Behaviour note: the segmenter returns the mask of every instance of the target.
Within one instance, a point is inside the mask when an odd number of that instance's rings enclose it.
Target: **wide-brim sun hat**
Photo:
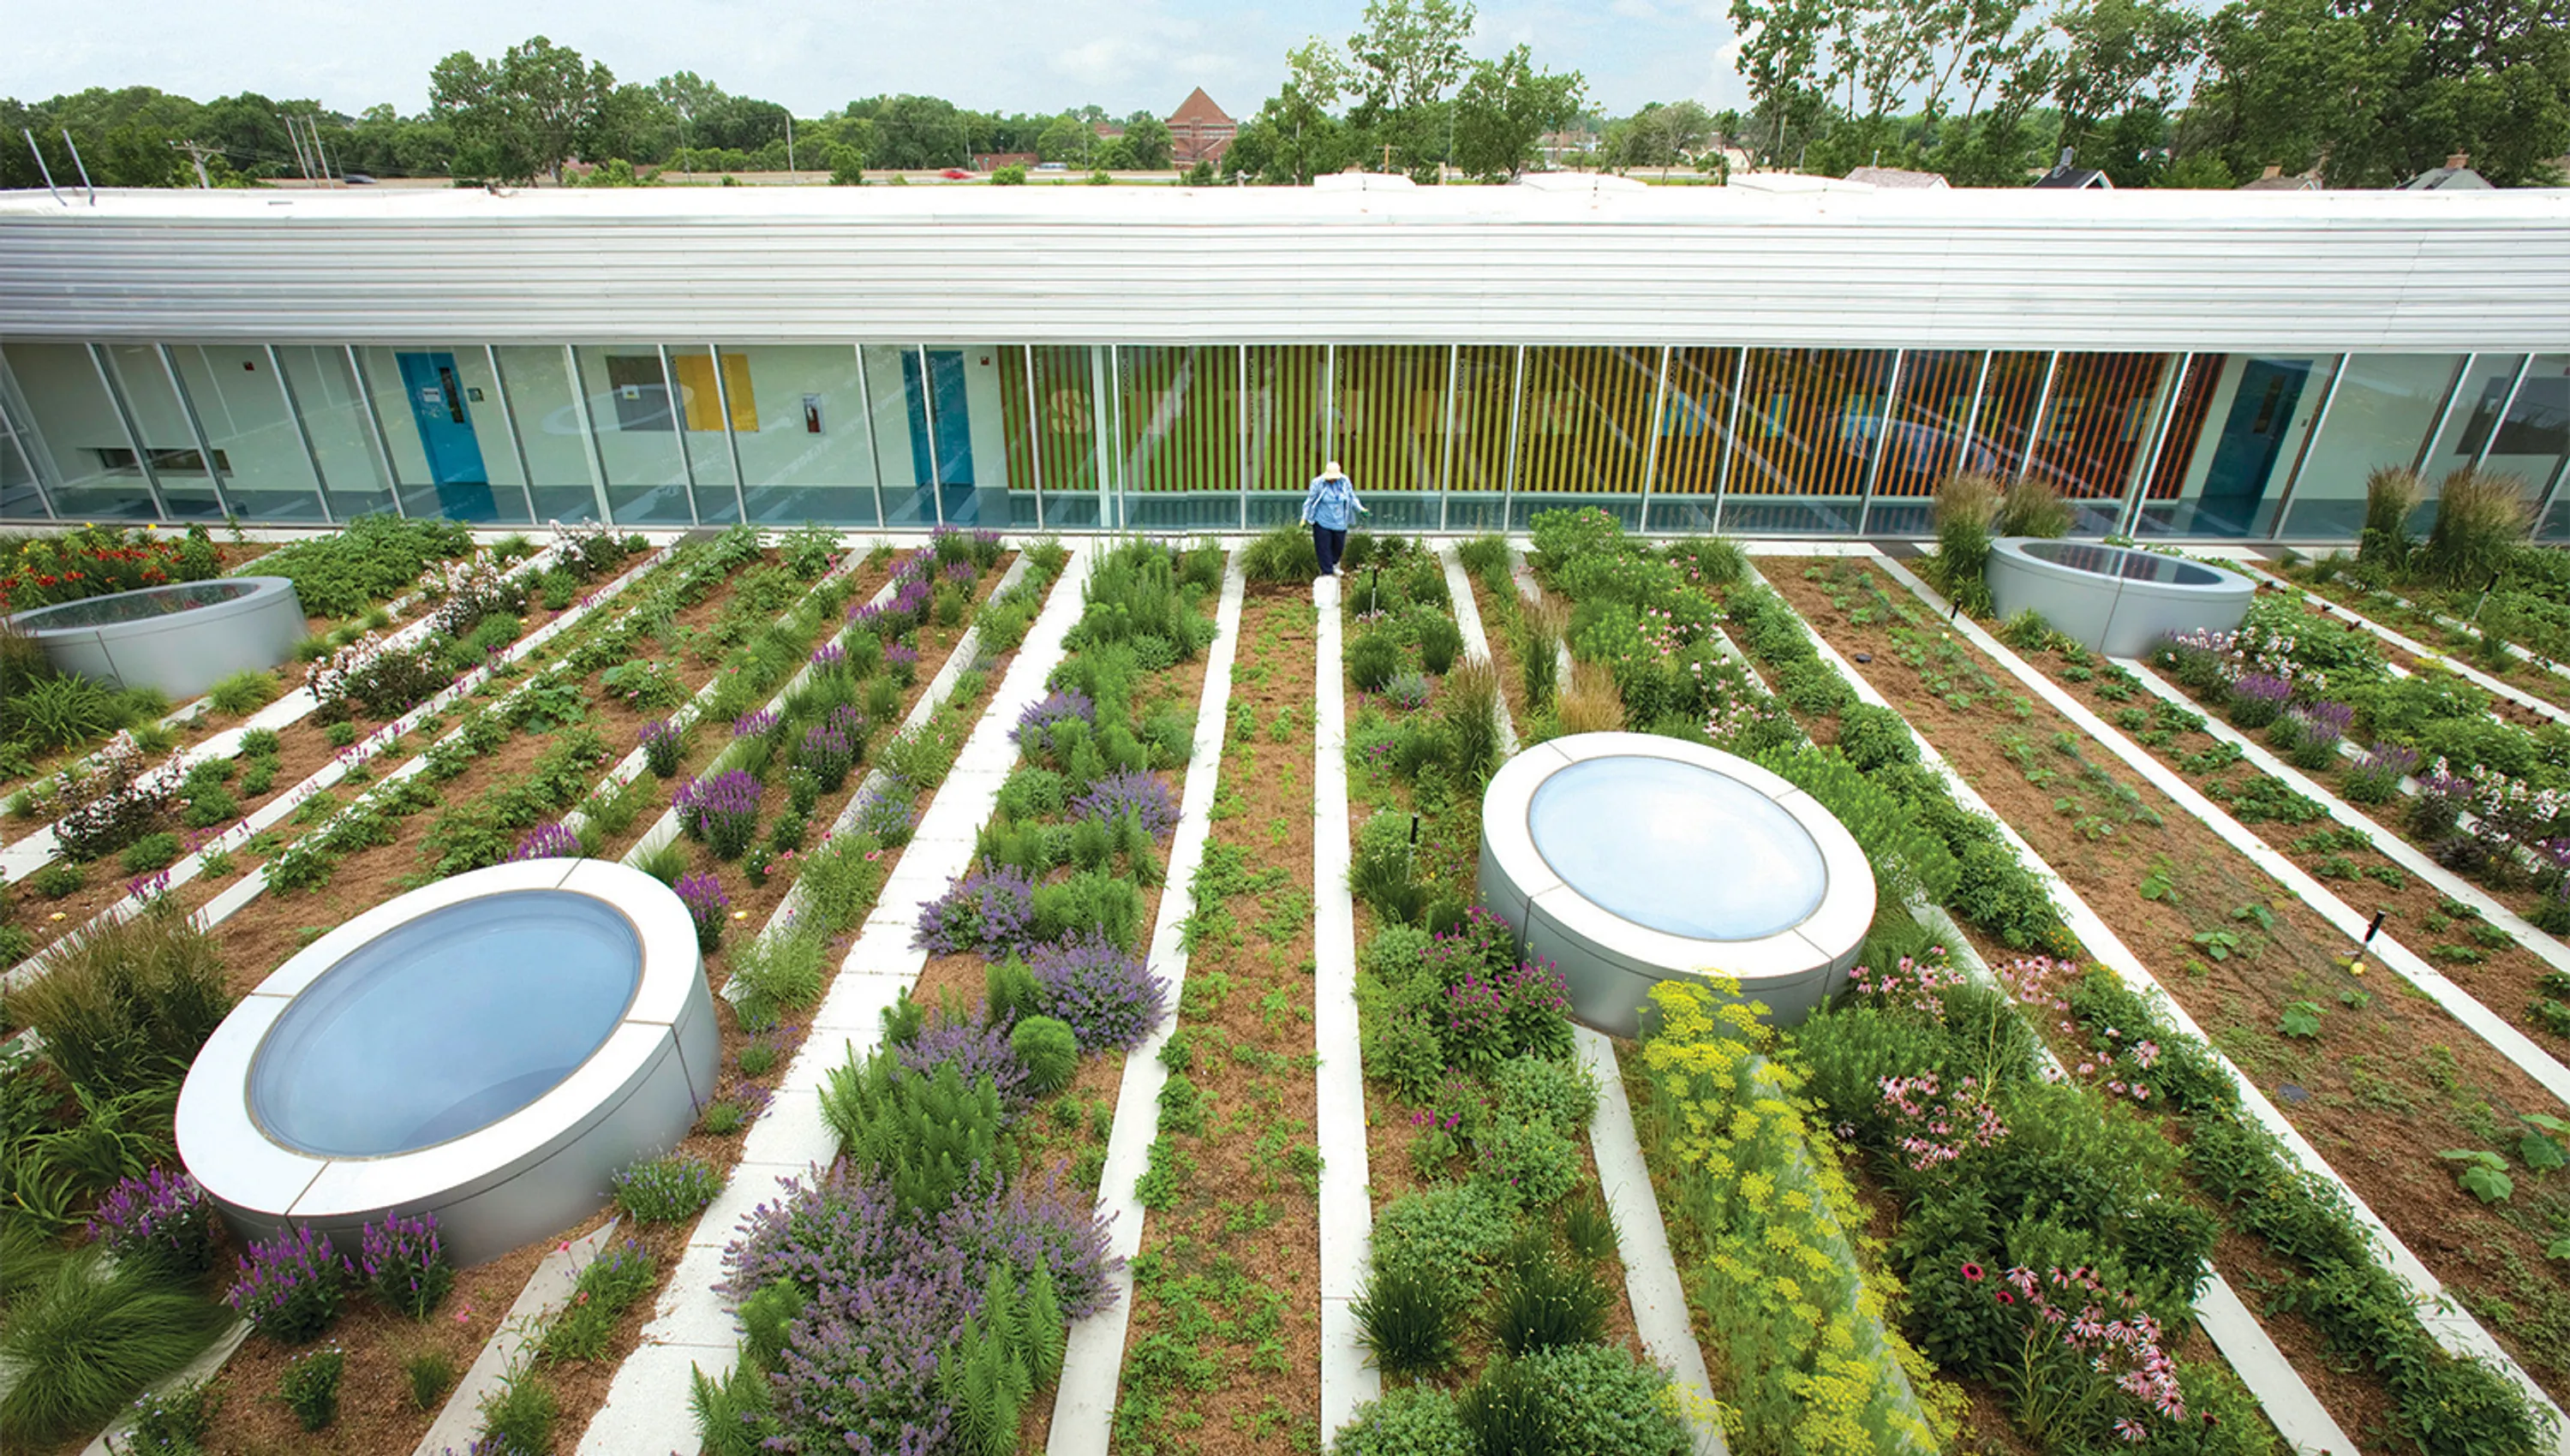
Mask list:
[[[1324,473],[1324,477],[1341,477],[1344,473],[1340,463],[1334,460],[1327,462]]]

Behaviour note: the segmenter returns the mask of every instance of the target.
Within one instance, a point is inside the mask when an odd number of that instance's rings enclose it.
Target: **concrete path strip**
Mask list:
[[[462,1456],[481,1432],[481,1403],[504,1386],[510,1374],[531,1355],[551,1317],[568,1304],[585,1270],[601,1255],[620,1228],[618,1220],[557,1248],[543,1258],[498,1328],[457,1383],[435,1420],[415,1448],[412,1456]]]
[[[2296,1164],[2343,1199],[2352,1219],[2369,1236],[2382,1266],[2400,1282],[2424,1328],[2449,1354],[2483,1360],[2520,1387],[2537,1406],[2560,1421],[2560,1410],[2472,1315],[2446,1293],[2440,1282],[2250,1078],[2246,1076],[2098,914],[1914,727],[1913,734],[1922,749],[1922,762],[1944,781],[1958,804],[1990,819],[2022,866],[2042,883],[2074,938],[2136,993],[2147,997],[2175,1028],[2204,1044],[2213,1060],[2234,1083],[2243,1112],[2279,1141]],[[1897,712],[1857,668],[1797,613],[1807,638],[1865,702]],[[2557,1438],[2555,1450],[2570,1456],[2570,1433]]]
[[[1149,1146],[1156,1134],[1158,1099],[1168,1075],[1158,1056],[1171,1034],[1188,964],[1181,925],[1194,910],[1191,888],[1211,831],[1210,809],[1218,786],[1245,589],[1242,561],[1236,549],[1229,556],[1216,617],[1217,634],[1207,653],[1204,687],[1147,962],[1166,982],[1170,1017],[1124,1058],[1098,1196],[1098,1209],[1108,1220],[1108,1257],[1119,1264],[1109,1278],[1110,1295],[1104,1308],[1071,1325],[1046,1448],[1048,1456],[1106,1456],[1131,1313],[1131,1261],[1140,1251],[1145,1212],[1134,1195],[1135,1183],[1147,1169]]]
[[[1070,561],[897,866],[813,1017],[810,1032],[783,1075],[767,1108],[751,1127],[724,1189],[698,1219],[637,1347],[618,1368],[605,1401],[579,1440],[579,1456],[620,1456],[698,1446],[688,1401],[691,1369],[713,1376],[729,1371],[737,1358],[738,1331],[731,1309],[716,1291],[725,1250],[744,1217],[778,1197],[780,1181],[801,1179],[838,1156],[837,1140],[821,1117],[819,1092],[830,1071],[871,1050],[880,1036],[880,1013],[916,980],[928,957],[909,944],[919,903],[939,895],[971,862],[975,830],[987,816],[1016,748],[1007,737],[1024,709],[1038,701],[1079,612],[1090,548],[1073,546]],[[943,698],[935,682],[913,710],[921,722]]]
[[[2210,799],[2177,772],[2140,747],[1978,625],[1955,614],[1947,624],[1997,664],[2283,887],[2355,942],[2361,942],[2370,920]],[[2388,933],[2375,936],[2373,957],[2418,990],[2565,1105],[2570,1105],[2570,1068]],[[1878,556],[1882,567],[1944,617],[1950,608],[1930,587],[1900,563]]]
[[[1348,881],[1351,858],[1340,579],[1326,575],[1312,583],[1317,622],[1315,725],[1313,893],[1315,921],[1315,1014],[1317,1139],[1322,1161],[1318,1202],[1319,1226],[1321,1429],[1326,1440],[1346,1424],[1358,1407],[1381,1396],[1381,1377],[1364,1356],[1352,1303],[1362,1292],[1370,1260],[1371,1218],[1360,1028],[1355,999],[1356,951],[1353,902]]]

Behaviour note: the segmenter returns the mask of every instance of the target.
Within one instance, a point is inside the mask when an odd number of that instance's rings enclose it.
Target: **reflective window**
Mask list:
[[[204,434],[224,464],[225,503],[242,521],[266,523],[314,523],[323,520],[311,451],[291,410],[276,368],[263,349],[252,345],[173,345],[170,354]]]
[[[576,346],[579,382],[615,521],[624,525],[687,526],[699,523],[698,508],[713,499],[710,492],[691,495],[689,464],[679,440],[679,419],[670,396],[670,383],[655,346]],[[719,493],[725,505],[730,499],[730,483],[724,479]]]
[[[111,382],[120,392],[158,489],[164,516],[177,520],[219,520],[224,513],[220,476],[228,462],[222,454],[207,460],[158,348],[150,345],[119,344],[100,346]]]
[[[1240,352],[1236,347],[1124,346],[1115,351],[1120,396],[1118,444],[1124,490],[1122,525],[1137,530],[1237,529],[1239,524]]]
[[[1753,349],[1748,362],[1740,427],[1733,441],[1725,529],[1745,533],[1854,533],[1870,445],[1883,417],[1893,355],[1891,350]]]
[[[1652,485],[1648,529],[1655,532],[1710,532],[1715,530],[1715,504],[1734,406],[1734,384],[1742,353],[1736,349],[1674,349],[1669,357],[1667,386],[1659,417],[1660,449]]]
[[[508,417],[485,350],[471,345],[420,344],[364,347],[357,350],[366,389],[392,465],[403,511],[408,515],[496,525],[528,525],[533,518]]]
[[[2225,537],[2266,536],[2272,527],[2289,476],[2316,419],[2337,362],[2333,356],[2238,354],[2197,354],[2189,363],[2185,382],[2169,407],[2169,423],[2150,474],[2141,534]]]
[[[790,526],[810,521],[839,526],[872,527],[879,524],[873,461],[866,444],[867,425],[856,350],[848,345],[722,345],[722,385],[750,519],[763,525]],[[680,381],[682,389],[700,389],[712,383],[712,361],[698,353]]]
[[[325,502],[332,520],[343,522],[360,515],[390,513],[396,509],[367,416],[365,401],[351,372],[345,349],[335,346],[280,345],[271,350],[282,368],[282,380],[319,467]]]
[[[12,341],[0,346],[17,393],[11,414],[21,424],[27,464],[54,494],[56,507],[64,519],[75,521],[107,519],[150,520],[161,515],[151,484],[87,345]]]
[[[584,522],[604,519],[599,466],[585,428],[582,402],[573,389],[571,367],[563,347],[547,346],[503,346],[492,351],[498,360],[498,380],[506,401],[516,449],[525,464],[537,521]]]
[[[1654,348],[1577,348],[1529,347],[1524,354],[1523,400],[1517,435],[1519,466],[1509,509],[1510,530],[1524,530],[1535,511],[1594,505],[1611,511],[1627,528],[1639,527],[1639,493],[1648,458],[1661,352]]]
[[[2294,497],[2280,535],[2289,538],[2353,538],[2361,527],[2366,481],[2372,471],[2385,467],[2408,468],[2417,460],[2455,379],[2461,360],[2457,355],[2354,355],[2349,358],[2294,488]]]
[[[1249,351],[1249,449],[1252,473],[1248,515],[1252,529],[1299,519],[1299,506],[1311,480],[1321,474],[1330,447],[1328,349],[1317,346],[1253,346]]]
[[[1451,531],[1498,531],[1504,526],[1504,503],[1510,487],[1514,453],[1511,447],[1511,424],[1516,395],[1518,350],[1505,346],[1465,346],[1456,351],[1452,441],[1448,453],[1452,461],[1446,519]]]

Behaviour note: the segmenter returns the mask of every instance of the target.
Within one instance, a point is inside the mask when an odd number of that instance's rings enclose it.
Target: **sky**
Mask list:
[[[120,0],[32,11],[41,0],[19,0],[28,8],[0,56],[0,95],[31,101],[99,86],[149,85],[200,100],[251,90],[276,99],[311,98],[347,114],[387,101],[405,115],[424,109],[430,66],[459,49],[488,57],[538,33],[606,64],[621,81],[644,81],[688,69],[731,92],[780,102],[806,117],[876,94],[915,92],[988,112],[1055,112],[1093,102],[1118,117],[1143,108],[1165,116],[1197,85],[1234,117],[1246,118],[1282,84],[1285,52],[1315,34],[1342,44],[1361,24],[1363,0],[1241,6],[1236,0],[450,0],[432,7],[325,0]],[[1471,53],[1492,58],[1525,42],[1539,68],[1582,72],[1592,105],[1618,116],[1653,101],[1698,100],[1713,109],[1745,105],[1724,0],[1501,0],[1481,7]]]

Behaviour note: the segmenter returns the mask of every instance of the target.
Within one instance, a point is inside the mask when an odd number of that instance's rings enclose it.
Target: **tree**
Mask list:
[[[1371,0],[1364,13],[1365,28],[1349,39],[1347,72],[1358,100],[1348,120],[1375,145],[1390,145],[1398,168],[1422,182],[1434,181],[1448,152],[1449,124],[1447,97],[1467,72],[1466,41],[1478,18],[1474,6],[1447,0]]]
[[[874,166],[911,170],[968,165],[970,140],[964,116],[951,102],[936,98],[904,95],[882,102],[872,116],[878,147],[868,155]]]
[[[1486,182],[1511,181],[1536,159],[1536,145],[1543,134],[1564,127],[1580,113],[1585,82],[1578,72],[1557,75],[1534,70],[1527,46],[1519,44],[1499,62],[1478,62],[1455,102],[1454,162],[1466,172]]]
[[[1174,147],[1172,135],[1165,123],[1153,116],[1141,114],[1126,121],[1122,141],[1127,154],[1127,165],[1131,170],[1144,171],[1168,170],[1172,164]]]
[[[431,72],[431,110],[452,124],[460,143],[459,162],[483,174],[508,181],[530,181],[541,172],[559,181],[561,165],[577,154],[578,140],[616,84],[604,64],[588,63],[575,51],[538,36],[509,49],[498,61],[486,63],[461,50],[438,62]]]
[[[1782,162],[1788,126],[1808,126],[1826,106],[1818,65],[1823,39],[1833,13],[1831,0],[1730,0],[1730,15],[1740,38],[1739,68],[1761,123],[1752,141],[1758,155],[1770,163]]]
[[[1036,150],[1041,161],[1074,167],[1087,165],[1099,141],[1090,125],[1073,115],[1067,114],[1057,118],[1044,129],[1037,142]]]
[[[2061,114],[2060,146],[2086,151],[2092,142],[2104,142],[2107,120],[2138,110],[2162,113],[2176,101],[2181,74],[2198,59],[2202,20],[2172,0],[2079,0],[2058,13],[2054,23],[2066,43],[2053,82],[2053,99]],[[2119,160],[2120,148],[2107,148],[2105,160]]]
[[[1011,165],[997,170],[991,175],[990,182],[994,186],[1023,185],[1028,182],[1028,170],[1022,165]]]
[[[618,85],[601,98],[584,127],[579,140],[579,154],[589,160],[622,159],[642,165],[665,161],[675,149],[679,134],[678,119],[658,88],[635,84]]]
[[[1672,104],[1651,103],[1633,116],[1609,125],[1600,155],[1600,164],[1619,172],[1648,167],[1668,168],[1683,164],[1711,142],[1715,123],[1699,104],[1689,99]]]
[[[1327,42],[1314,37],[1288,55],[1289,76],[1283,90],[1264,104],[1257,116],[1241,126],[1222,163],[1227,176],[1248,175],[1267,184],[1308,185],[1316,175],[1339,170],[1346,158],[1345,127],[1329,113],[1349,82],[1347,64]]]

